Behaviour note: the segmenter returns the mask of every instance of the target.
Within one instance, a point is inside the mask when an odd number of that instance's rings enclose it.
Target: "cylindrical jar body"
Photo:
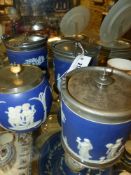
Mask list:
[[[4,42],[7,49],[7,55],[10,63],[13,64],[28,64],[35,65],[39,67],[44,70],[47,70],[47,37],[36,35],[31,35],[27,36],[19,35],[21,36],[17,35],[19,36],[13,37],[5,38]]]
[[[61,90],[61,96],[62,100],[61,105],[62,129],[62,143],[65,150],[75,159],[85,165],[89,167],[101,168],[105,168],[110,166],[115,163],[122,153],[124,149],[124,145],[126,141],[131,130],[131,119],[130,98],[131,92],[130,88],[131,84],[131,77],[125,73],[120,71],[109,68],[101,67],[89,67],[75,70],[69,73],[62,79]]]

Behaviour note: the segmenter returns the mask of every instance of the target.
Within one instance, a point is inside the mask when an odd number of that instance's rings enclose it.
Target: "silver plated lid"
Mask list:
[[[2,38],[6,47],[7,48],[11,50],[17,51],[22,50],[30,50],[35,48],[39,48],[39,47],[44,45],[45,43],[46,45],[47,37],[48,36],[34,35],[28,35],[22,34],[24,35],[11,36],[7,36],[6,38],[6,36]]]
[[[131,120],[131,76],[127,75],[127,74],[122,72],[115,69],[104,67],[89,67],[87,68],[83,68],[75,70],[68,74],[67,75],[62,81],[62,87],[61,91],[63,100],[67,103],[67,105],[82,117],[87,118],[87,119],[99,122],[110,123],[118,123],[125,122]]]
[[[80,48],[79,46],[78,48],[78,42],[73,39],[72,40],[70,39],[65,39],[58,41],[54,43],[53,42],[52,48],[54,53],[70,60],[73,60],[79,53],[83,53],[82,52]]]
[[[35,87],[41,83],[44,78],[43,73],[40,68],[36,67],[38,66],[26,65],[15,65],[13,66],[9,65],[11,66],[6,66],[0,69],[0,94],[15,94],[24,92],[34,88]]]

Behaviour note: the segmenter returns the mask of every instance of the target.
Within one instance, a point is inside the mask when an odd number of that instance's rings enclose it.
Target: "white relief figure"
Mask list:
[[[21,108],[22,110],[21,106],[17,106],[15,107],[9,107],[7,112],[6,110],[5,113],[8,114],[8,121],[11,125],[11,126],[15,128],[15,127],[19,127],[20,124],[21,126],[21,120],[20,122],[21,118]]]
[[[36,111],[34,107],[34,105],[29,106],[31,105],[28,103],[25,104],[23,104],[22,107],[22,111],[21,120],[23,124],[26,123],[24,124],[31,125],[34,121],[34,117],[33,117]]]
[[[43,106],[44,110],[44,119],[43,123],[45,121],[47,116],[47,112],[46,99],[46,95],[47,85],[44,91],[44,93],[42,92],[41,91],[38,97],[34,97],[29,100],[37,100],[41,102]]]
[[[6,114],[8,114],[8,121],[12,127],[10,128],[19,130],[23,129],[32,128],[34,126],[39,125],[37,124],[41,122],[40,121],[34,122],[34,115],[36,111],[34,105],[30,105],[29,103],[26,103],[21,106],[11,107],[8,108],[8,111],[5,111]]]
[[[107,147],[108,149],[106,153],[107,155],[107,159],[111,159],[115,156],[116,156],[118,152],[120,147],[122,144],[122,138],[119,139],[118,138],[114,144],[110,143],[106,145],[106,149]]]
[[[58,90],[62,89],[60,88],[61,82],[61,77],[59,73],[57,75],[57,86]]]
[[[62,109],[62,105],[61,108],[61,118],[63,123],[67,122],[66,121],[66,118],[64,113]]]
[[[79,153],[79,154],[82,160],[87,160],[93,157],[90,155],[90,151],[93,149],[93,145],[92,145],[90,140],[86,138],[85,137],[83,141],[82,142],[80,137],[79,137],[77,137],[76,141],[78,144],[77,149],[78,147]]]

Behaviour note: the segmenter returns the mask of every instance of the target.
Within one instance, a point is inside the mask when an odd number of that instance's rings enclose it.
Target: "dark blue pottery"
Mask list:
[[[35,129],[39,126],[45,121],[47,116],[50,111],[51,106],[52,102],[52,95],[49,83],[42,71],[37,67],[35,66],[27,65],[23,65],[22,67],[23,71],[18,79],[10,71],[10,66],[4,68],[0,70],[0,77],[2,77],[3,72],[5,72],[7,77],[3,77],[3,79],[1,79],[2,85],[0,88],[0,126],[8,130],[19,132],[24,132],[31,131]],[[16,83],[22,83],[22,85],[16,85]],[[24,76],[22,74],[23,72]]]
[[[102,67],[89,67],[75,70],[66,75],[62,80],[61,97],[61,110],[62,132],[62,142],[65,150],[71,155],[79,161],[88,166],[96,168],[104,167],[103,168],[109,167],[115,163],[120,157],[124,150],[124,145],[131,131],[131,112],[130,105],[131,101],[130,97],[131,91],[130,87],[131,85],[131,77],[123,72],[116,70],[108,77],[104,77],[103,73],[105,72],[106,68]],[[105,85],[104,79],[109,84]],[[97,79],[103,75],[103,79]],[[107,67],[108,71],[113,71],[109,70]]]
[[[60,86],[61,78],[66,72],[70,67],[72,63],[78,54],[81,54],[82,51],[81,50],[77,44],[78,43],[74,40],[68,39],[63,39],[63,40],[55,42],[52,46],[52,48],[54,55],[53,59],[54,65],[55,79],[57,86],[57,87],[60,92]],[[92,56],[92,53],[88,53],[88,49],[84,42],[83,43],[83,47],[85,50],[85,55],[87,56],[91,56],[92,58],[89,64],[89,66],[97,65],[96,57],[95,59],[93,54]],[[82,43],[82,41],[80,42]]]
[[[46,71],[47,67],[47,48],[45,47],[41,47],[43,48],[32,50],[26,51],[28,50],[19,51],[7,50],[7,55],[10,63],[13,64],[28,64],[35,65],[41,68],[41,69],[45,69]]]
[[[7,55],[10,63],[13,64],[24,64],[35,65],[41,68],[42,69],[47,70],[47,36],[35,35],[17,35],[15,36],[11,36],[3,37],[3,40],[5,45],[7,49]]]
[[[131,122],[124,123],[120,124],[108,124],[100,123],[92,121],[85,119],[81,116],[77,115],[75,111],[73,111],[63,100],[62,102],[62,112],[63,114],[61,115],[62,119],[62,138],[65,146],[69,151],[72,154],[82,162],[84,163],[97,164],[104,164],[112,162],[115,159],[120,156],[121,153],[123,149],[123,145],[129,133],[129,128],[131,128]],[[108,145],[112,148],[114,145],[114,150],[109,150]],[[82,150],[82,144],[85,149],[86,150]]]
[[[56,85],[59,91],[60,91],[60,87],[61,77],[65,75],[63,74],[68,70],[72,63],[72,61],[68,60],[70,61],[66,60],[63,60],[58,58],[54,58],[54,71],[55,75]]]

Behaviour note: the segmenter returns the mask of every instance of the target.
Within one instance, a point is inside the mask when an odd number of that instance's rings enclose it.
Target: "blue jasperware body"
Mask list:
[[[55,79],[58,90],[60,91],[60,85],[62,76],[63,76],[70,67],[72,63],[76,57],[77,56],[82,53],[82,51],[78,45],[75,45],[78,43],[74,40],[70,40],[64,39],[63,40],[56,42],[53,44],[52,49],[54,54],[53,61],[54,65]],[[96,57],[90,53],[89,49],[87,47],[83,41],[84,44],[82,44],[83,49],[84,51],[85,49],[85,55],[88,56],[92,57],[91,62],[90,60],[89,66],[97,65]],[[82,41],[80,42],[82,43]],[[86,43],[87,45],[87,42]]]
[[[33,88],[24,92],[13,94],[6,94],[0,93],[0,125],[7,130],[18,132],[22,132],[33,131],[45,121],[48,114],[50,110],[52,102],[52,96],[50,86],[47,80],[43,78],[43,80],[40,84]]]
[[[22,34],[22,35],[4,36],[2,38],[6,47],[7,51],[7,55],[10,63],[13,64],[23,64],[34,65],[46,70],[47,70],[47,37],[46,35],[42,35],[28,34],[29,35]]]
[[[127,140],[131,131],[131,112],[130,105],[131,101],[130,97],[131,91],[130,87],[131,85],[131,77],[125,73],[117,70],[112,70],[112,68],[98,67],[90,67],[84,68],[76,69],[70,72],[62,79],[61,88],[61,114],[62,136],[62,143],[65,150],[75,159],[87,166],[97,168],[97,167],[102,168],[110,167],[112,165],[119,159],[123,152],[125,143]],[[109,74],[105,71],[109,70]],[[105,78],[105,72],[107,73]]]
[[[73,61],[74,60],[70,61],[72,60],[67,60],[61,59],[54,57],[54,65],[55,79],[57,86],[57,87],[60,92],[60,90],[61,77],[64,75],[71,65]]]
[[[123,146],[129,134],[131,126],[131,122],[120,123],[116,124],[106,123],[100,123],[86,119],[82,116],[80,116],[74,112],[63,100],[62,105],[62,115],[61,113],[62,119],[62,137],[63,143],[67,150],[77,159],[81,162],[87,164],[97,164],[101,165],[102,164],[107,164],[114,161],[116,159],[120,156],[123,150]]]
[[[7,50],[7,55],[9,59],[9,62],[13,64],[15,63],[18,64],[28,64],[35,65],[41,68],[42,69],[48,70],[47,69],[47,48],[43,46],[43,47],[37,49],[29,50],[15,51],[8,49]]]

